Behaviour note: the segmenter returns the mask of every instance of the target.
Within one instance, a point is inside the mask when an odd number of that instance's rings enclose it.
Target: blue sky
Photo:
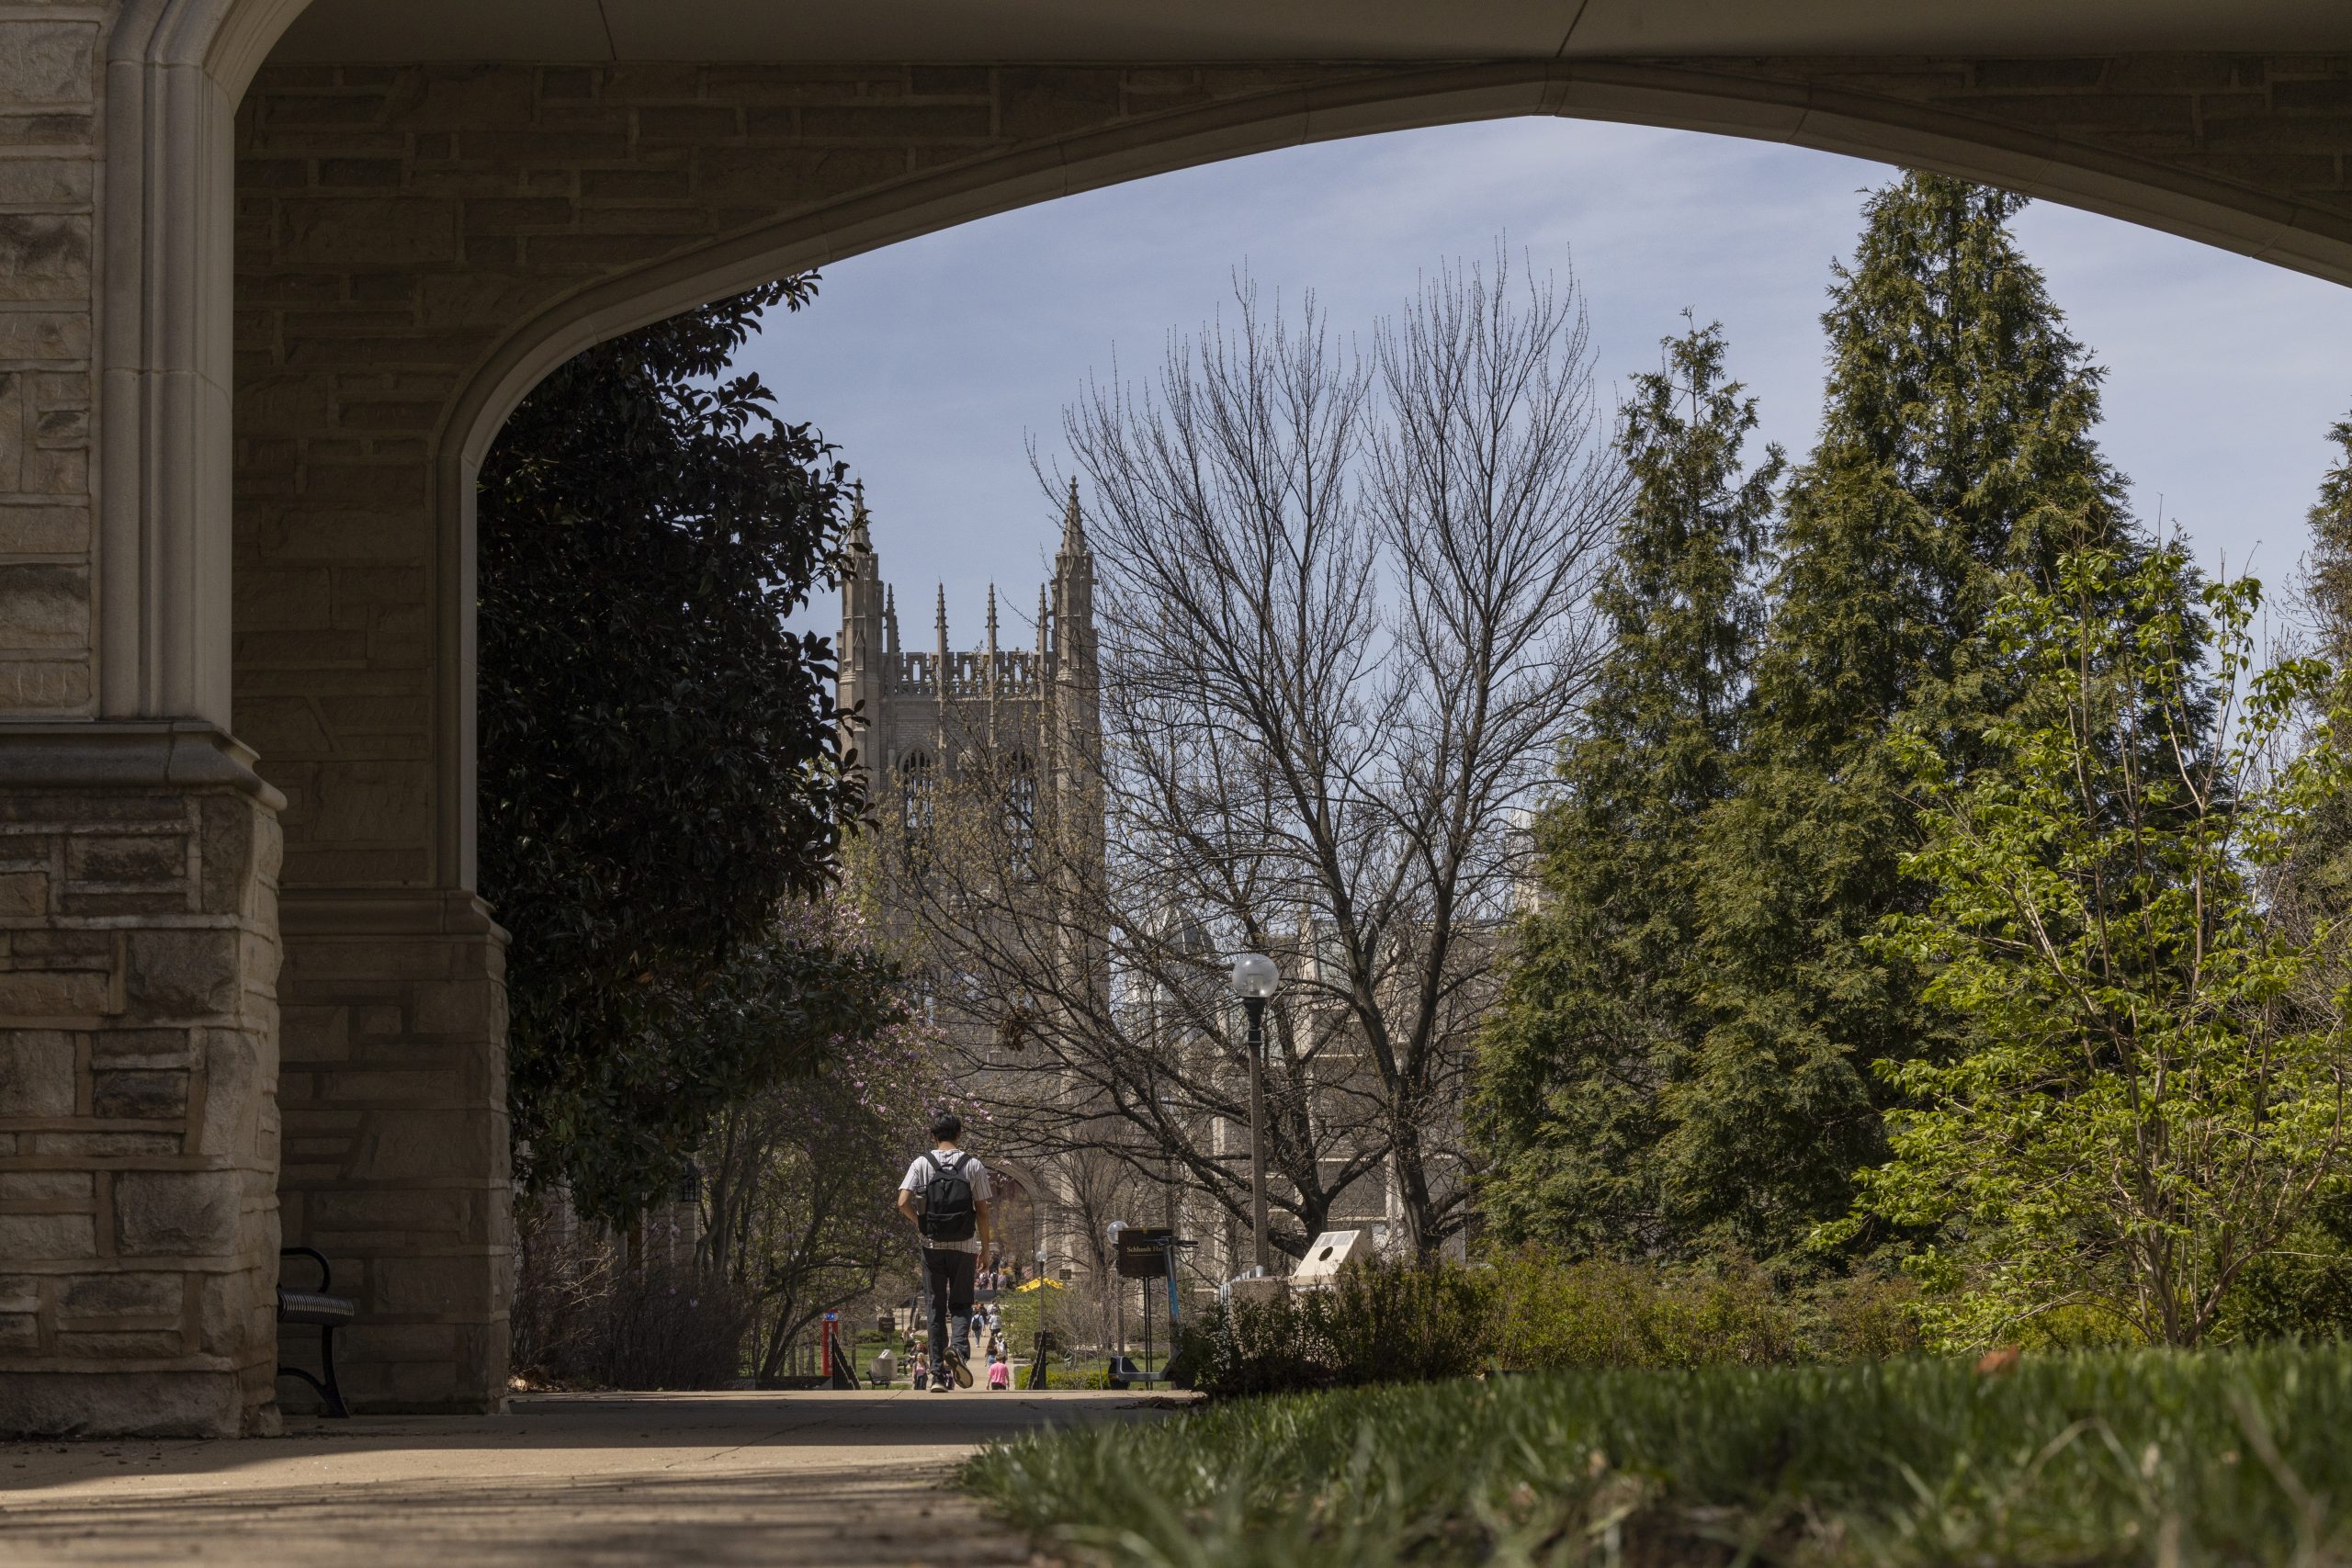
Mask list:
[[[1822,378],[1821,312],[1831,261],[1850,250],[1861,192],[1889,177],[1881,164],[1691,132],[1526,118],[1390,134],[1269,153],[1152,178],[977,221],[836,265],[809,310],[774,318],[740,360],[778,389],[782,412],[820,426],[865,483],[884,575],[899,588],[909,639],[928,644],[933,585],[945,583],[956,645],[978,644],[986,585],[1000,584],[1007,640],[1024,640],[1059,515],[1032,478],[1026,444],[1059,458],[1061,410],[1089,376],[1148,377],[1171,329],[1191,333],[1228,299],[1237,265],[1290,302],[1311,288],[1339,330],[1364,335],[1442,259],[1488,257],[1498,235],[1541,270],[1574,271],[1586,296],[1602,385],[1619,391],[1688,309],[1727,328],[1733,372],[1760,399],[1763,433],[1802,456],[1817,419]],[[2352,290],[2108,219],[2038,202],[2018,219],[2019,235],[2081,338],[2109,369],[2105,450],[2132,479],[2137,507],[2183,527],[2201,558],[2280,582],[2303,549],[2303,517],[2328,458],[2325,428],[2352,408]],[[804,617],[809,629],[833,630],[839,607],[830,596]]]

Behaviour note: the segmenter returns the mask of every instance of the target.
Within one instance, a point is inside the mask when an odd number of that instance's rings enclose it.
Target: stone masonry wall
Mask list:
[[[0,787],[0,1431],[239,1434],[271,1427],[277,1196],[276,879],[280,843],[268,791],[245,784],[198,788],[113,787],[67,776],[50,788],[14,779]]]
[[[91,592],[93,512],[90,420],[94,386],[93,238],[101,35],[110,6],[56,6],[0,17],[0,716],[80,716],[93,711]]]
[[[281,1184],[286,1237],[318,1247],[334,1261],[335,1291],[356,1301],[357,1321],[337,1339],[344,1393],[354,1407],[381,1412],[493,1409],[504,1395],[512,1239],[505,1109],[503,938],[469,895],[405,898],[288,897],[281,1102],[286,1122]]]

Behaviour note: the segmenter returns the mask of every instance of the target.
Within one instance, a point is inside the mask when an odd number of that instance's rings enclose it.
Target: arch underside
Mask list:
[[[2110,62],[2096,60],[2009,62],[2043,85],[2030,92],[1961,87],[1969,62],[1951,61],[1507,61],[1433,67],[1316,67],[1317,80],[997,152],[752,224],[571,293],[514,327],[453,411],[454,450],[476,463],[507,412],[548,369],[594,343],[775,276],[815,267],[989,215],[1159,174],[1310,142],[1477,120],[1540,117],[1628,123],[1778,142],[1951,175],[2151,227],[2338,282],[2352,283],[2352,131],[2336,160],[2335,191],[2320,195],[2221,176],[2213,169],[2253,170],[2258,159],[2199,146],[2191,89],[2166,106],[2163,95],[2095,85]],[[2217,63],[2227,97],[2267,66]],[[2352,73],[2330,69],[2343,102],[2352,105]],[[2274,141],[2299,151],[2311,145],[2290,128]],[[1295,78],[1297,65],[1262,68]]]

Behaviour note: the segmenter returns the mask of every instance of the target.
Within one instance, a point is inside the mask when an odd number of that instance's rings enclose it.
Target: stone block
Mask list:
[[[96,1256],[94,1221],[88,1214],[0,1214],[0,1256],[20,1263],[70,1261]]]
[[[474,1114],[388,1108],[376,1111],[366,1118],[353,1151],[349,1176],[359,1180],[386,1181],[480,1175],[503,1168],[503,1131],[486,1108]]]
[[[2315,79],[2279,79],[2270,85],[2270,101],[2277,109],[2290,113],[2318,112],[2340,113],[2352,110],[2352,74]]]
[[[91,689],[90,665],[86,655],[68,660],[31,660],[0,659],[0,710],[19,714],[82,713],[88,707]],[[5,316],[0,314],[0,338],[6,335]]]
[[[55,1354],[63,1359],[99,1362],[141,1359],[171,1359],[179,1358],[185,1349],[183,1335],[177,1327],[164,1329],[61,1331],[55,1337]]]
[[[18,966],[28,968],[104,967],[111,958],[118,937],[111,931],[82,929],[68,926],[45,929],[22,929],[10,934],[10,951]]]
[[[190,1034],[186,1029],[108,1029],[92,1033],[90,1060],[94,1067],[185,1067],[190,1064]]]
[[[0,1371],[0,1432],[57,1438],[86,1436],[185,1437],[238,1437],[246,1429],[246,1405],[239,1378],[231,1372],[113,1372],[94,1369],[84,1372]]]
[[[277,1122],[277,1054],[269,1039],[239,1030],[215,1029],[202,1032],[206,1088],[202,1122],[196,1132],[196,1152],[215,1156],[243,1156],[266,1146]]]
[[[741,133],[738,109],[723,104],[640,107],[636,116],[639,144],[652,145],[663,142],[702,144],[731,139]]]
[[[113,986],[105,972],[87,968],[14,968],[0,976],[0,1018],[97,1018],[113,1010]]]
[[[490,1303],[491,1272],[486,1256],[448,1258],[379,1258],[373,1261],[367,1277],[367,1303],[373,1310],[396,1316],[464,1317],[486,1312]]]
[[[986,66],[941,66],[918,64],[910,67],[909,91],[919,96],[982,96],[990,92],[989,71]]]
[[[62,1117],[74,1115],[77,1102],[77,1042],[74,1034],[66,1031],[11,1030],[0,1033],[0,1117]]]
[[[88,510],[82,505],[31,504],[24,505],[0,505],[0,555],[77,555],[87,549],[89,536]]]
[[[81,566],[18,563],[0,566],[0,648],[21,650],[81,649],[87,646],[91,635],[88,570]]]
[[[199,1350],[205,1354],[239,1357],[256,1345],[268,1343],[273,1337],[275,1294],[262,1270],[207,1276],[198,1290],[196,1327]],[[301,1277],[306,1285],[310,1277],[307,1273]]]
[[[105,1070],[94,1075],[92,1113],[98,1118],[155,1121],[175,1120],[187,1113],[190,1075],[185,1071],[157,1070]]]
[[[183,1309],[186,1275],[176,1272],[143,1271],[71,1275],[62,1280],[58,1306],[62,1315],[84,1318],[176,1317]]]
[[[33,1353],[38,1351],[40,1344],[39,1314],[28,1313],[0,1313],[0,1352]]]
[[[356,1190],[322,1190],[310,1195],[309,1223],[317,1230],[347,1233],[358,1231],[442,1233],[454,1238],[465,1232],[471,1194],[458,1189],[368,1189]]]
[[[215,913],[249,913],[256,882],[266,886],[277,874],[281,829],[275,817],[241,796],[224,792],[206,796],[201,802],[198,849],[201,870],[199,895],[203,909]]]
[[[0,1171],[0,1202],[26,1202],[89,1200],[93,1194],[94,1178],[88,1171]]]
[[[94,164],[87,160],[66,157],[18,158],[0,160],[0,203],[29,207],[81,207],[91,200]]]
[[[684,201],[692,195],[692,177],[684,167],[662,168],[588,169],[580,173],[582,201],[593,203],[612,202]]]
[[[845,146],[829,149],[782,147],[705,147],[695,152],[697,194],[707,199],[735,200],[786,208],[824,200],[889,179],[905,172],[906,155],[900,149]]]
[[[0,874],[0,918],[38,916],[48,912],[49,877],[45,873],[29,871]]]
[[[117,1173],[114,1181],[117,1250],[121,1256],[181,1256],[217,1257],[235,1254],[240,1245],[241,1179],[238,1172],[129,1170]]]
[[[87,298],[92,261],[90,219],[81,214],[0,213],[0,299],[16,302]]]
[[[993,107],[987,103],[968,104],[894,103],[876,105],[811,105],[799,110],[800,135],[809,139],[900,142],[946,141],[985,141],[995,134]]]
[[[68,841],[67,874],[74,880],[107,883],[154,883],[177,881],[187,872],[187,843],[179,834],[146,834],[128,836],[74,834]]]
[[[22,106],[39,103],[85,104],[93,97],[93,68],[97,39],[97,27],[85,21],[11,19],[0,23],[0,104]]]
[[[237,932],[224,930],[158,931],[135,931],[130,934],[128,992],[133,1009],[158,1017],[232,1012],[241,1000]]]
[[[455,260],[458,255],[456,209],[450,203],[402,196],[377,197],[285,197],[277,209],[285,237],[279,257],[283,263],[305,265],[357,264],[376,266]]]
[[[413,987],[411,1011],[413,1030],[419,1034],[485,1037],[497,1017],[500,987],[492,981],[481,980],[419,984]]]

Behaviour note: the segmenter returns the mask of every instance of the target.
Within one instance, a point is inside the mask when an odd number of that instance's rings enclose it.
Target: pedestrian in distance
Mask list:
[[[898,1200],[900,1212],[914,1223],[920,1234],[929,1311],[929,1341],[933,1389],[944,1393],[952,1386],[971,1387],[974,1378],[967,1360],[978,1263],[992,1241],[990,1216],[992,1198],[989,1174],[981,1161],[958,1146],[963,1129],[960,1118],[953,1112],[942,1112],[930,1125],[935,1146],[911,1162],[902,1181]]]
[[[1001,1351],[994,1356],[989,1370],[989,1386],[991,1391],[1001,1391],[1009,1388],[1011,1377],[1009,1363],[1004,1354]]]

